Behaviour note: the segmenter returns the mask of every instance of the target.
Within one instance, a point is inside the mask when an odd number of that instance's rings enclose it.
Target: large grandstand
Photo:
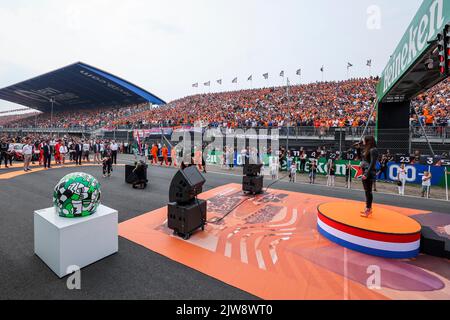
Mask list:
[[[375,124],[375,115],[369,120],[370,111],[376,94],[377,77],[336,82],[322,82],[286,87],[278,87],[194,95],[179,99],[155,108],[144,104],[107,107],[97,107],[86,109],[73,109],[55,112],[53,123],[49,110],[38,115],[34,114],[17,116],[0,116],[0,125],[4,128],[75,128],[92,130],[100,128],[117,129],[150,128],[148,127],[191,125],[196,123],[216,127],[280,127],[284,126],[321,127],[358,127]],[[450,82],[446,80],[422,94],[411,103],[417,112],[411,112],[411,124],[418,126],[420,122],[427,126],[446,127],[450,126]]]

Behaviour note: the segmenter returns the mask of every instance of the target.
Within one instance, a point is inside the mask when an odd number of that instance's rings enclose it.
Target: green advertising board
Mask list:
[[[430,46],[430,41],[436,40],[437,34],[442,32],[445,26],[450,20],[450,1],[446,0],[424,0],[419,10],[409,26],[407,30],[391,57],[380,78],[377,90],[378,101],[381,101],[389,92],[402,78],[423,54],[427,51]]]
[[[360,163],[359,161],[338,160],[334,162],[336,168],[335,175],[338,176],[346,176],[346,167],[349,163],[352,167],[351,169],[352,173],[353,178],[358,175],[358,170]],[[327,165],[328,160],[325,158],[321,158],[317,160],[317,175],[327,175],[328,170]],[[281,171],[288,171],[288,161],[284,158],[281,163]],[[296,163],[298,172],[300,172],[300,159],[296,157],[292,158]],[[310,169],[310,161],[308,160],[305,166],[305,172],[309,173]]]

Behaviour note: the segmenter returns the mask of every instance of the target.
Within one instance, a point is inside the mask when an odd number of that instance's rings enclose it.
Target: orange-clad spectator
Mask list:
[[[152,164],[157,164],[158,162],[158,146],[155,144],[154,143],[151,149],[152,160]]]
[[[168,160],[168,153],[169,151],[166,145],[163,145],[162,150],[161,148],[162,158],[160,165],[161,164],[162,166],[163,162],[164,162],[167,167],[169,163]]]
[[[59,139],[57,143],[56,142],[54,153],[55,151],[54,159],[55,157],[55,163],[60,164],[61,164],[60,150],[61,142]]]
[[[178,166],[177,161],[177,152],[176,148],[173,148],[172,146],[171,151],[171,156],[172,164],[175,168],[176,167]]]

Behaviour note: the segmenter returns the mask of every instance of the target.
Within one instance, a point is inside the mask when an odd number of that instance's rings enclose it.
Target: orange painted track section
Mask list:
[[[398,287],[396,277],[403,275],[402,268],[412,268],[403,261],[389,261],[382,258],[373,257],[345,249],[329,241],[317,232],[317,207],[322,203],[337,201],[338,199],[272,189],[268,194],[246,201],[224,219],[222,224],[209,223],[204,232],[195,233],[188,242],[173,236],[171,231],[166,227],[167,209],[164,207],[119,224],[119,235],[146,248],[212,277],[264,299],[329,299],[333,300],[356,299],[373,299],[408,298],[409,291],[426,300],[429,294],[425,291],[417,293],[416,288],[409,286],[415,282],[398,279],[398,285],[406,287],[399,290],[390,289]],[[203,193],[200,198],[208,200],[208,220],[222,216],[246,197],[242,194],[240,185],[230,184]],[[366,268],[372,264],[386,266],[386,272],[393,273],[393,280],[386,276],[386,289],[372,290],[366,287],[367,273]],[[435,276],[415,266],[406,276],[414,277],[418,274],[427,281]],[[405,215],[423,214],[428,212],[385,206],[381,206]],[[436,289],[441,296],[450,297],[449,287],[440,285]],[[355,208],[364,209],[364,203],[350,202]]]
[[[391,209],[375,206],[373,210],[373,215],[369,218],[361,218],[360,214],[361,208],[353,202],[342,202],[332,202],[323,204],[318,207],[319,212],[329,219],[344,225],[368,231],[391,234],[414,234],[420,232],[421,226],[418,222]]]

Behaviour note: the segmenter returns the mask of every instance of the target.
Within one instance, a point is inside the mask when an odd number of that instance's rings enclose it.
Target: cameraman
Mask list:
[[[147,185],[148,181],[146,178],[146,172],[147,166],[144,161],[140,161],[135,163],[135,169],[133,170],[133,174],[134,174],[136,178],[133,183],[133,188],[136,189],[145,189]]]

